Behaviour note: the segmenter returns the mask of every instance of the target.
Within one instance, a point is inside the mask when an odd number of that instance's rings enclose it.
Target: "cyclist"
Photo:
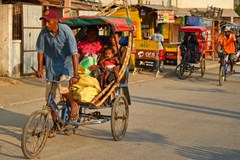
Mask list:
[[[79,112],[78,105],[73,99],[72,94],[69,88],[69,83],[74,84],[78,82],[79,78],[77,70],[78,62],[77,51],[78,53],[76,41],[72,31],[67,25],[58,23],[58,14],[52,10],[47,10],[44,14],[39,20],[43,20],[45,25],[42,29],[39,35],[37,40],[36,49],[38,53],[38,69],[37,76],[40,77],[43,73],[43,58],[45,58],[46,64],[46,77],[50,80],[57,80],[61,81],[57,85],[52,86],[52,83],[48,82],[46,85],[46,98],[52,88],[55,96],[56,92],[56,88],[58,88],[60,93],[70,102],[71,108],[71,114],[70,121],[76,121],[79,116]],[[56,136],[56,130],[57,128],[55,123],[49,133],[49,137],[53,137]],[[58,119],[52,110],[52,117],[54,122]]]
[[[224,34],[222,34],[219,40],[221,45],[222,45],[222,49],[223,51],[226,55],[225,60],[230,60],[230,73],[234,73],[233,67],[234,61],[234,60],[236,57],[237,50],[236,43],[236,38],[234,34],[232,33],[231,32],[231,28],[227,26],[224,30]]]

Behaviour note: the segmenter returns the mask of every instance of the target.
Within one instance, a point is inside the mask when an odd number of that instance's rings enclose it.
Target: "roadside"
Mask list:
[[[4,77],[0,77],[0,96],[1,94],[0,103],[0,108],[22,104],[28,103],[30,102],[42,100],[44,101],[45,99],[44,95],[45,91],[45,81],[41,79],[39,79],[34,76],[27,76],[29,77],[24,77],[17,79],[10,78]],[[131,70],[129,77],[129,85],[136,83],[140,83],[151,80],[171,77],[175,75],[174,71],[176,66],[169,66],[165,65],[163,71],[160,78],[156,78],[154,73],[145,71],[133,75]],[[209,59],[206,59],[206,70],[213,68],[218,67],[218,65],[217,61],[213,61]]]

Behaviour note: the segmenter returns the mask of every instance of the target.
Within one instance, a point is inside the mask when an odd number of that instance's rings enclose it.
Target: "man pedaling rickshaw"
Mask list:
[[[196,37],[195,33],[186,32],[185,37],[184,35],[184,40],[180,46],[181,54],[183,61],[191,62],[196,63],[199,61],[199,46],[198,41]]]

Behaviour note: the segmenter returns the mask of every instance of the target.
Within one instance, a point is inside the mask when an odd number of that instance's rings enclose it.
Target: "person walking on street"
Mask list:
[[[230,72],[233,73],[234,73],[233,66],[235,57],[236,57],[237,50],[236,43],[236,38],[234,34],[232,33],[231,32],[231,28],[227,26],[224,30],[224,34],[220,37],[220,42],[222,46],[222,50],[225,52],[226,56],[226,61],[230,60]]]
[[[75,38],[72,31],[68,26],[64,24],[58,23],[58,15],[55,11],[51,10],[47,10],[44,14],[40,19],[44,21],[45,26],[42,29],[38,37],[36,45],[36,49],[38,53],[37,60],[38,58],[38,68],[37,77],[43,76],[43,58],[45,58],[46,68],[46,77],[50,80],[57,80],[60,82],[56,84],[58,85],[52,87],[52,83],[47,82],[46,87],[46,98],[52,88],[56,96],[56,89],[58,88],[60,93],[68,100],[71,106],[71,113],[70,120],[75,122],[78,118],[79,110],[78,105],[73,99],[72,94],[70,88],[69,89],[70,84],[74,84],[78,82],[79,78],[77,70],[78,66],[77,45]],[[57,128],[55,123],[49,133],[49,137],[53,137],[56,136],[56,132]],[[54,112],[52,110],[52,115],[53,121],[56,122],[57,118]]]
[[[159,65],[157,66],[158,68],[159,71],[160,69],[161,62],[165,60],[164,51],[163,45],[164,39],[163,35],[160,33],[160,29],[159,28],[155,28],[155,33],[151,35],[150,35],[149,39],[158,42],[158,46],[159,58]]]

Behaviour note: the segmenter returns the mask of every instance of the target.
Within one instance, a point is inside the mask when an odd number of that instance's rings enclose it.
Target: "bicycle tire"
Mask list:
[[[184,79],[188,79],[186,78],[190,77],[193,72],[193,69],[190,64],[186,63],[181,63],[176,67],[175,72],[176,73],[178,78],[183,80]]]
[[[205,62],[205,58],[202,58],[200,62],[201,76],[203,77],[205,73],[205,66],[206,68],[205,64],[206,66]]]
[[[226,77],[225,73],[224,66],[221,65],[219,69],[219,85],[222,86],[224,81],[225,81],[225,77]]]
[[[124,95],[120,94],[115,99],[111,109],[111,129],[112,135],[114,140],[117,141],[121,140],[125,135],[127,129],[129,116],[129,108],[127,99]]]
[[[49,131],[49,125],[48,114],[46,111],[42,110],[39,110],[32,113],[27,120],[23,129],[23,131],[21,141],[21,148],[23,153],[26,158],[31,159],[37,157],[40,153],[44,147],[46,143]],[[34,147],[32,151],[30,147]],[[30,143],[30,145],[29,146],[26,144]],[[36,119],[36,124],[34,124],[34,123]],[[36,142],[35,144],[35,140],[36,138]],[[30,136],[29,134],[30,132]]]

